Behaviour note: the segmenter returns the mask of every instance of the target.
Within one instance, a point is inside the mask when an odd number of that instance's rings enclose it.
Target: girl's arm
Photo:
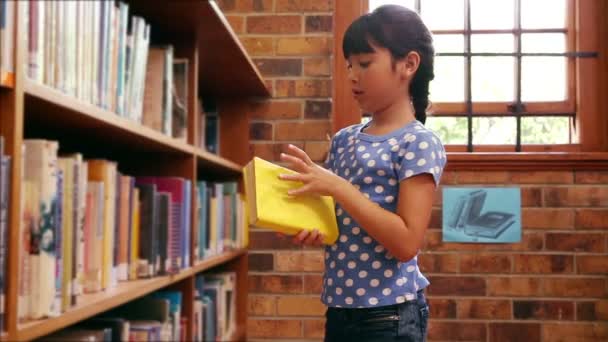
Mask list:
[[[281,179],[304,182],[303,186],[295,190],[289,191],[291,195],[311,194],[332,196],[366,232],[382,245],[395,257],[401,261],[407,261],[414,257],[422,244],[424,235],[430,218],[435,184],[433,177],[429,174],[422,174],[404,179],[399,186],[399,197],[396,213],[386,210],[367,198],[357,189],[347,181],[327,170],[313,163],[305,152],[290,144],[289,151],[293,154],[281,154],[282,160],[291,163],[293,169],[300,173],[295,175],[281,175]]]

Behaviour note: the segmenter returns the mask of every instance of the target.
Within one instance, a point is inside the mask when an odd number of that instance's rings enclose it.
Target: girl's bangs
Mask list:
[[[350,25],[345,33],[343,40],[343,54],[345,59],[348,59],[352,54],[371,53],[375,52],[369,41],[371,37],[370,30],[369,15],[364,15],[356,20]]]

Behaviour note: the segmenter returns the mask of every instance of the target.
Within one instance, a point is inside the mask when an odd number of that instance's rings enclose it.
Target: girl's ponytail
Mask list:
[[[430,60],[431,66],[423,65],[424,61],[422,60],[420,66],[409,87],[409,91],[415,112],[415,116],[417,120],[424,124],[426,120],[426,111],[429,106],[429,83],[434,78],[432,60]]]

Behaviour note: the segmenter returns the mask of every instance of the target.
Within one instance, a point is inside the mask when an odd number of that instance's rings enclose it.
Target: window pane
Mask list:
[[[464,29],[464,0],[423,0],[421,3],[421,16],[426,25],[432,30],[439,30]]]
[[[514,81],[515,75],[514,62],[514,58],[510,57],[472,57],[472,100],[483,102],[502,102],[514,100]]]
[[[479,29],[512,29],[514,26],[514,0],[470,0],[471,12],[471,28],[476,30]]]
[[[522,34],[522,52],[533,53],[545,52],[546,53],[561,53],[566,52],[566,34],[558,33],[536,33],[532,34]]]
[[[515,144],[516,138],[516,119],[513,117],[477,117],[473,119],[473,144],[481,145],[488,144]]]
[[[445,57],[439,56],[435,58],[434,72],[435,74],[435,79],[430,84],[429,90],[430,94],[430,98],[432,102],[464,102],[465,71],[464,67],[465,63],[465,59],[462,57]]]
[[[566,58],[562,57],[522,57],[522,101],[562,101],[567,99],[567,65]]]
[[[521,0],[521,18],[522,28],[530,29],[543,28],[566,28],[566,11],[567,9],[566,0]]]
[[[436,52],[441,52],[460,53],[464,52],[464,35],[452,34],[434,34],[433,37],[433,44]]]
[[[444,144],[467,144],[467,118],[461,117],[440,117],[428,116],[425,126],[435,132],[441,139]]]
[[[378,7],[388,4],[396,4],[415,10],[415,0],[369,0],[369,11],[371,12]]]
[[[566,117],[524,117],[522,120],[522,144],[567,144],[571,142],[569,137],[570,127],[570,118]]]
[[[471,37],[471,52],[475,52],[478,53],[482,52],[495,53],[510,53],[515,51],[514,34],[472,34]]]

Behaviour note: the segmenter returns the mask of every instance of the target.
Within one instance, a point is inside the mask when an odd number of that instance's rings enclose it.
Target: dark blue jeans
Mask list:
[[[429,314],[429,308],[425,298],[423,290],[419,290],[417,299],[394,305],[371,308],[354,309],[329,307],[326,312],[325,342],[357,341],[362,342],[390,341],[399,342],[426,342],[426,333]]]

